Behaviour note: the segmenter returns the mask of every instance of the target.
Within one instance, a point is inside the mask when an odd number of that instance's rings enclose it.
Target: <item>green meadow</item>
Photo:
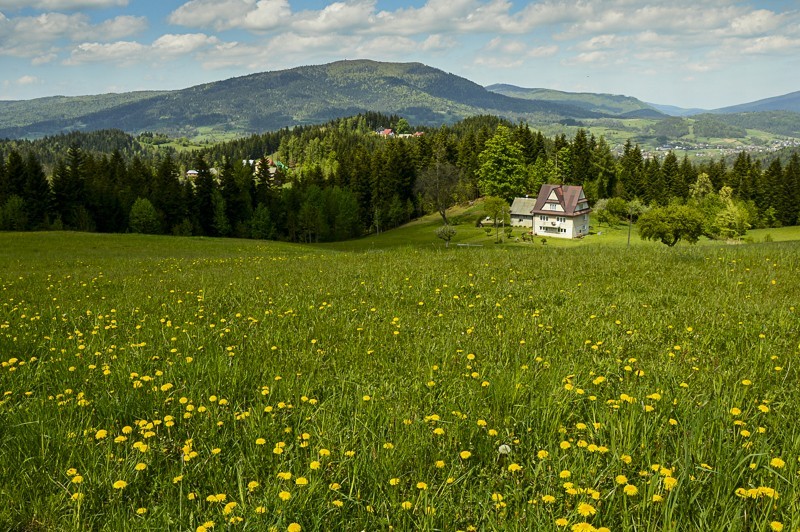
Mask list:
[[[581,242],[515,243],[493,244],[465,207],[449,249],[433,235],[435,216],[398,230],[357,241],[317,246],[225,239],[69,233],[0,233],[0,488],[1,530],[311,530],[796,531],[800,525],[800,315],[800,249],[796,228],[752,232],[752,243],[733,245],[709,241],[669,248],[634,237],[626,247],[627,227],[601,228]]]

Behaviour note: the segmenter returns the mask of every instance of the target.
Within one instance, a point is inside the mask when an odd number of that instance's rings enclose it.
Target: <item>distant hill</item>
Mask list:
[[[637,113],[645,112],[650,117],[664,116],[663,114],[644,102],[632,97],[619,95],[588,93],[574,93],[542,88],[524,88],[506,84],[496,84],[485,87],[489,91],[511,97],[529,100],[544,101],[567,104],[592,112],[621,116],[629,114],[638,117]]]
[[[734,113],[744,113],[774,111],[783,111],[800,112],[800,91],[796,91],[788,94],[764,99],[753,102],[720,108],[710,112],[727,114]]]
[[[519,99],[492,92],[464,78],[418,63],[387,63],[365,60],[356,60],[254,74],[168,92],[72,98],[62,98],[0,103],[0,137],[34,137],[74,130],[91,130],[118,128],[131,133],[150,131],[190,137],[200,129],[241,133],[257,132],[304,124],[316,124],[366,111],[403,115],[413,124],[432,125],[454,122],[468,116],[490,114],[517,120],[550,121],[599,117],[604,114],[565,102]]]
[[[683,108],[675,106],[651,103],[646,104],[666,115],[678,117],[686,117],[709,112],[708,110],[697,108]]]

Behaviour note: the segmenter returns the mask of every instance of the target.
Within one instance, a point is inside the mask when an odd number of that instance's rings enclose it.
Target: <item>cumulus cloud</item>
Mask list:
[[[238,28],[262,31],[277,28],[286,24],[292,13],[288,0],[190,0],[171,13],[168,20],[173,24],[191,27],[211,27],[218,30],[224,30]]]
[[[114,64],[118,66],[127,66],[135,63],[164,61],[191,54],[205,48],[218,44],[219,40],[215,37],[202,34],[167,34],[156,39],[150,46],[134,41],[119,41],[111,43],[100,43],[96,42],[82,43],[73,49],[69,58],[63,63],[72,66],[84,64],[105,62]]]
[[[24,75],[16,80],[16,84],[20,86],[32,85],[40,83],[41,80],[35,76],[29,75]]]
[[[31,57],[41,65],[42,58],[50,57],[59,43],[64,41],[75,42],[90,39],[100,42],[117,40],[134,35],[144,30],[147,26],[147,18],[125,15],[116,17],[93,25],[88,16],[81,13],[70,14],[50,12],[37,15],[8,18],[0,14],[0,53],[16,57]]]
[[[292,28],[299,31],[314,33],[334,31],[338,33],[353,29],[366,28],[375,22],[374,12],[375,6],[375,0],[357,0],[346,2],[335,2],[318,11],[306,11],[296,14],[292,23]]]

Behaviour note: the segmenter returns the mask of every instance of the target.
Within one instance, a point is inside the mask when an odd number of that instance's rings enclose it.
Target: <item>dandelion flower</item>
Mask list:
[[[304,477],[299,477],[295,480],[295,484],[299,486],[304,486],[308,484],[308,480]]]
[[[128,484],[126,481],[122,480],[118,480],[113,483],[113,488],[116,489],[121,490],[125,488]]]
[[[459,453],[459,455],[461,459],[466,460],[470,458],[471,456],[471,452],[469,451],[464,450]]]
[[[290,493],[287,491],[281,491],[278,495],[281,500],[284,501],[288,501],[290,498],[291,500],[291,493]]]
[[[580,503],[577,508],[579,514],[584,517],[588,517],[597,513],[595,507],[590,504],[586,503]]]
[[[401,503],[401,508],[404,510],[410,510],[412,507],[413,506],[411,502],[409,501],[405,501]]]
[[[586,522],[582,522],[576,524],[571,527],[571,532],[596,532],[596,529],[590,524]]]
[[[569,521],[565,518],[560,518],[555,520],[555,525],[559,527],[565,527],[568,525]]]
[[[617,475],[615,478],[615,482],[620,485],[624,485],[628,483],[628,478],[624,475]]]
[[[518,472],[522,470],[523,469],[520,465],[516,463],[513,463],[508,466],[508,471],[512,473]]]
[[[774,468],[779,469],[783,468],[785,466],[785,462],[780,458],[779,457],[775,457],[770,460],[770,466]]]
[[[771,521],[770,526],[771,530],[775,532],[780,532],[783,530],[784,526],[781,522],[775,521]]]
[[[638,488],[634,485],[628,484],[623,488],[623,492],[627,495],[630,496],[634,496],[638,494]]]
[[[416,484],[417,489],[422,490],[427,490],[428,486],[425,482],[421,482],[421,481]]]
[[[548,451],[544,450],[539,450],[537,453],[537,458],[540,460],[545,460],[549,455]]]
[[[498,453],[504,455],[508,454],[511,452],[511,448],[507,444],[503,444],[498,447]]]
[[[301,532],[302,528],[300,524],[293,522],[287,527],[287,532]]]

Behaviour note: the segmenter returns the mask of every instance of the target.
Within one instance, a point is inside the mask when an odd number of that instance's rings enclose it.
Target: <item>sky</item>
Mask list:
[[[485,85],[497,83],[580,92],[622,94],[653,103],[708,109],[744,103],[800,90],[800,0],[473,0],[0,0],[0,100],[19,100],[58,95],[70,96],[141,90],[177,89],[248,74],[351,59],[422,63]]]

